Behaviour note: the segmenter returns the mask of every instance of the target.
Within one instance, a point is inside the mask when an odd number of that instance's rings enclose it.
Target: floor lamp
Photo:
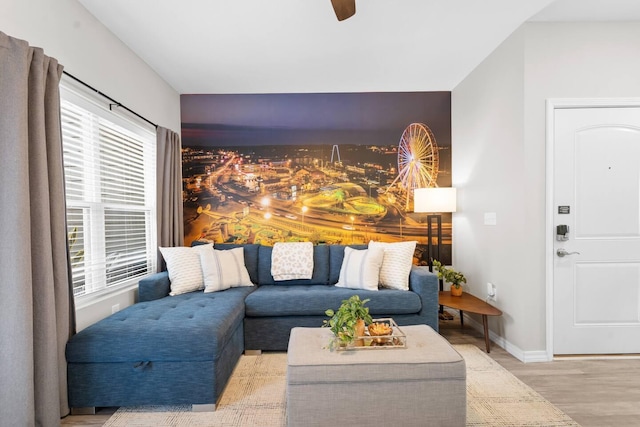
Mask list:
[[[416,188],[414,191],[414,212],[419,213],[428,213],[427,218],[427,250],[429,271],[433,272],[433,259],[440,259],[442,244],[442,213],[452,213],[456,211],[456,189],[451,187],[444,188]],[[433,231],[434,221],[436,227],[437,245],[433,246]],[[439,283],[439,290],[443,292],[443,282],[440,278]],[[440,313],[443,314],[443,307],[440,305]]]

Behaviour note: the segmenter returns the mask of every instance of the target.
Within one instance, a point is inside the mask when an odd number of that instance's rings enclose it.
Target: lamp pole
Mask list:
[[[414,212],[424,213],[428,213],[427,219],[428,259],[429,271],[433,271],[433,260],[437,256],[439,261],[442,262],[441,256],[442,240],[442,212],[451,213],[456,212],[456,189],[451,187],[447,188],[416,188],[414,191]],[[434,221],[436,228],[437,244],[433,246],[433,229]],[[444,313],[443,306],[440,304],[440,318],[445,318]],[[439,290],[443,291],[443,280],[439,279]]]

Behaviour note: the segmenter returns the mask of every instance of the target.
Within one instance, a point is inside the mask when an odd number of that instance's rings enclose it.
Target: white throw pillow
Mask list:
[[[193,247],[160,247],[159,249],[166,263],[169,277],[171,290],[170,295],[173,296],[203,289],[204,285],[203,277],[199,253],[206,250],[212,251],[213,244],[210,243]]]
[[[409,290],[409,278],[417,241],[410,241],[394,243],[390,243],[370,241],[368,247],[370,248],[381,248],[385,251],[382,264],[380,271],[379,283],[381,287],[400,290]]]
[[[220,291],[234,287],[253,286],[244,262],[244,251],[242,247],[226,250],[214,250],[204,251],[200,253],[200,259],[202,267],[202,272],[204,277],[205,293]]]
[[[335,286],[339,287],[355,289],[378,290],[379,273],[385,251],[381,248],[373,248],[362,250],[356,250],[350,247],[346,247],[338,281]]]

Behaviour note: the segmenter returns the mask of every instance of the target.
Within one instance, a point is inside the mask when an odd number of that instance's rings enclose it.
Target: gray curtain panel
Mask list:
[[[60,417],[68,413],[65,346],[74,329],[74,313],[67,242],[59,89],[62,67],[56,60],[45,55],[42,49],[30,47],[27,42],[10,37],[0,31],[0,278],[0,424],[15,426],[54,426],[60,424]]]
[[[182,188],[182,175],[181,142],[178,134],[168,129],[158,126],[157,131],[157,226],[158,231],[157,242],[159,247],[167,247],[182,246],[184,242],[184,234]],[[159,271],[164,269],[164,262],[160,253],[158,253],[158,267]]]

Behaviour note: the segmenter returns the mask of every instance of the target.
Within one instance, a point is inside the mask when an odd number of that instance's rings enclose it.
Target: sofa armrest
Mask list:
[[[150,301],[162,298],[170,294],[170,283],[167,271],[162,271],[164,272],[155,273],[140,280],[138,286],[138,302]]]
[[[429,271],[428,267],[424,266],[417,266],[413,265],[409,277],[409,289],[418,294],[421,300],[422,308],[419,315],[428,319],[426,323],[430,325],[436,325],[436,330],[438,324],[439,296],[439,283],[437,275]]]

